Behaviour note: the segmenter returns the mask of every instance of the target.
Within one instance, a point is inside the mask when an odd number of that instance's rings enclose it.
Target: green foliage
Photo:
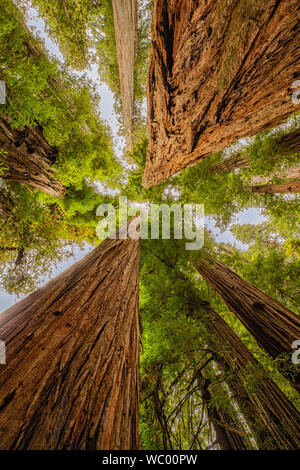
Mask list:
[[[46,275],[50,274],[54,267],[72,254],[72,246],[83,246],[83,242],[89,238],[85,236],[86,229],[76,232],[76,228],[69,224],[58,209],[52,205],[45,205],[40,202],[38,192],[31,192],[24,186],[14,183],[1,187],[1,202],[7,208],[7,215],[1,223],[0,230],[0,287],[9,293],[24,294],[32,292]]]
[[[158,203],[162,201],[163,193],[168,183],[164,183],[158,186],[151,188],[147,189],[143,188],[142,184],[142,180],[145,166],[146,158],[148,147],[148,139],[144,136],[136,143],[132,151],[128,155],[129,159],[136,165],[136,169],[131,172],[128,179],[128,182],[124,188],[124,186],[120,188],[123,196],[127,196],[129,200],[137,202],[147,202],[149,201]]]
[[[119,168],[113,153],[110,134],[107,128],[101,121],[96,111],[98,100],[91,85],[87,80],[68,73],[56,62],[48,58],[40,41],[34,39],[26,28],[22,26],[24,20],[13,4],[9,2],[2,2],[2,13],[6,21],[0,24],[0,33],[1,77],[6,83],[8,97],[7,104],[1,107],[1,112],[8,115],[12,126],[34,126],[38,123],[42,127],[44,135],[50,144],[58,149],[58,158],[55,164],[59,179],[67,186],[73,186],[79,190],[82,186],[85,178],[96,180],[110,180],[113,185],[113,179]],[[30,53],[32,47],[36,48],[37,54]]]
[[[47,30],[52,37],[57,41],[67,63],[75,69],[82,70],[88,66],[90,58],[90,50],[92,43],[88,29],[92,28],[100,13],[100,1],[96,0],[32,0],[32,4],[38,7],[40,13],[46,20]]]
[[[253,144],[245,149],[245,154],[249,158],[251,175],[256,174],[260,175],[263,174],[268,174],[276,170],[280,170],[296,166],[299,162],[299,153],[291,151],[288,147],[285,146],[282,140],[286,133],[287,132],[281,129],[277,129],[276,131],[271,133],[266,131],[256,136]],[[292,130],[299,128],[299,115],[295,120],[294,126]]]
[[[221,161],[221,154],[218,153],[181,172],[172,182],[173,187],[178,187],[181,194],[180,201],[186,203],[204,204],[206,214],[215,216],[219,225],[225,228],[232,220],[235,214],[244,208],[252,207],[251,200],[248,193],[244,189],[243,181],[240,175],[233,172],[229,173],[217,173],[212,170],[213,166]]]
[[[214,237],[206,231],[204,249],[199,252],[186,252],[184,240],[147,240],[141,242],[140,307],[142,327],[141,388],[141,422],[142,444],[145,449],[206,449],[215,439],[213,428],[207,419],[207,406],[230,412],[237,404],[224,385],[224,380],[235,373],[229,371],[227,377],[219,370],[215,362],[206,363],[212,354],[220,353],[231,346],[218,340],[207,327],[208,318],[204,307],[206,301],[229,324],[258,360],[260,366],[244,370],[244,384],[250,393],[259,394],[262,375],[265,369],[288,397],[297,405],[296,396],[290,385],[279,373],[274,362],[259,348],[254,340],[217,295],[198,274],[192,264],[208,254],[219,259],[246,280],[295,311],[299,308],[299,244],[298,235],[299,201],[295,195],[255,195],[248,190],[253,175],[269,175],[275,171],[294,167],[299,155],[282,144],[284,135],[299,127],[299,116],[295,116],[281,128],[258,135],[251,144],[238,150],[240,156],[248,158],[248,166],[232,172],[216,172],[213,168],[224,160],[228,150],[210,156],[159,186],[147,189],[142,186],[148,143],[141,108],[145,93],[147,63],[150,47],[150,2],[139,2],[138,52],[135,65],[134,147],[128,158],[135,166],[124,175],[114,155],[109,131],[97,114],[98,101],[92,84],[49,57],[41,41],[33,38],[24,25],[24,17],[10,1],[0,0],[3,19],[0,26],[0,78],[5,81],[8,93],[7,105],[1,105],[1,113],[8,115],[13,127],[39,125],[47,141],[59,151],[55,166],[57,177],[68,188],[63,198],[56,198],[15,183],[1,182],[0,203],[2,219],[0,223],[0,287],[8,293],[25,294],[33,291],[58,263],[68,258],[75,247],[94,246],[100,242],[96,235],[96,207],[102,203],[112,203],[118,211],[118,198],[100,193],[96,182],[104,182],[108,190],[117,189],[132,202],[172,204],[176,198],[173,190],[177,189],[179,203],[205,204],[205,213],[213,218],[219,227],[230,230],[237,239],[248,246],[243,252],[226,243],[217,243]],[[47,24],[48,32],[58,42],[67,64],[77,69],[83,69],[92,62],[91,48],[96,47],[100,78],[107,83],[115,95],[117,113],[121,115],[120,85],[112,7],[111,1],[65,0],[33,0]],[[262,225],[233,225],[238,211],[256,207],[267,219]],[[202,397],[203,378],[196,381],[196,374],[203,365],[214,398],[205,404]],[[247,9],[240,3],[247,22],[251,11],[258,12],[253,2],[247,2]],[[229,47],[220,87],[227,81],[226,67],[236,67],[228,62],[232,51]],[[0,176],[5,166],[4,162],[0,168]]]
[[[267,134],[265,132],[256,136],[254,142],[238,151],[238,155],[249,159],[249,166],[232,171],[215,171],[215,166],[225,160],[225,152],[220,152],[205,159],[183,171],[172,180],[172,185],[180,190],[180,202],[204,204],[206,214],[214,217],[218,227],[226,230],[234,220],[236,214],[244,209],[255,207],[271,221],[280,235],[285,239],[292,239],[298,237],[299,211],[299,195],[271,194],[260,195],[251,193],[249,189],[253,175],[268,175],[273,171],[294,167],[299,162],[299,153],[287,149],[282,143],[282,138],[286,135],[299,127],[298,117],[294,117],[293,125],[284,131],[280,129]],[[229,158],[233,158],[236,154],[231,154]]]
[[[141,414],[141,423],[143,447],[147,449],[189,449],[196,433],[196,426],[188,427],[186,423],[196,415],[199,423],[201,419],[201,397],[199,388],[193,386],[193,377],[200,365],[205,363],[211,352],[222,354],[231,345],[221,342],[206,329],[206,322],[210,321],[201,306],[205,302],[209,302],[213,309],[222,316],[244,342],[258,360],[259,367],[250,367],[243,372],[245,388],[251,393],[260,394],[260,381],[265,369],[284,392],[294,401],[295,405],[299,404],[296,393],[276,369],[272,360],[258,348],[255,341],[214,292],[193,270],[189,270],[188,265],[193,260],[200,260],[203,253],[187,254],[181,242],[172,240],[156,241],[142,241],[140,279],[140,308],[143,329],[141,367],[141,391],[142,395]],[[287,258],[284,262],[273,250],[266,258],[259,257],[257,252],[253,264],[244,263],[237,249],[234,255],[222,254],[222,246],[216,245],[207,233],[206,252],[208,248],[211,254],[227,262],[239,274],[268,293],[274,283],[273,296],[282,302],[278,287],[283,279],[292,282],[287,290],[295,293],[298,289],[294,276],[299,268],[294,265],[287,266]],[[229,412],[233,401],[222,384],[225,378],[220,372],[216,378],[216,368],[205,367],[205,371],[213,382],[214,398],[211,404]],[[205,448],[208,442],[213,440],[210,429],[204,427],[197,443],[197,448]],[[181,409],[178,405],[185,399],[189,389],[194,391]],[[233,371],[228,371],[227,380],[234,380],[235,376]],[[154,397],[159,399],[160,406],[158,414],[155,406]],[[177,410],[176,421],[172,422],[173,410]],[[194,313],[197,317],[197,322],[190,317]],[[162,425],[162,416],[168,425]],[[277,263],[276,271],[271,263]],[[167,439],[165,426],[168,430]]]

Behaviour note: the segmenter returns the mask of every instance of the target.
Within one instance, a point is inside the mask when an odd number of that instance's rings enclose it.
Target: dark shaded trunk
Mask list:
[[[273,359],[282,359],[275,362],[281,372],[300,393],[300,375],[297,371],[291,360],[292,348],[292,343],[296,340],[300,338],[300,322],[299,317],[281,304],[270,297],[240,277],[220,262],[220,261],[204,260],[196,268],[203,277],[221,297],[228,307],[236,316],[253,336],[260,347],[266,351]]]
[[[281,146],[281,153],[285,154],[294,153],[299,153],[300,151],[300,128],[299,128],[295,130],[282,136],[279,141],[279,145]]]
[[[286,181],[282,183],[274,184],[270,184],[254,185],[249,187],[249,189],[252,193],[261,194],[281,194],[296,193],[300,193],[300,179],[295,179],[297,180]]]
[[[152,48],[148,78],[148,112],[149,148],[143,182],[145,187],[157,185],[184,168],[228,146],[242,137],[255,135],[265,129],[271,128],[300,108],[291,98],[293,83],[299,73],[299,36],[300,26],[297,16],[298,1],[294,0],[278,0],[247,2],[243,0],[232,0],[225,2],[221,0],[183,0],[177,1],[153,0]]]
[[[139,448],[138,412],[139,344],[140,340],[138,299],[139,295],[138,279],[139,275],[139,241],[107,239],[87,256],[41,288],[0,315],[0,339],[6,343],[7,365],[1,365],[0,392],[0,445],[2,449],[135,449]]]
[[[214,429],[216,434],[216,439],[221,450],[244,450],[252,448],[250,444],[245,437],[245,432],[241,424],[238,419],[236,411],[231,408],[230,413],[225,411],[221,408],[216,406],[213,401],[213,391],[210,390],[211,380],[207,378],[201,372],[198,376],[198,385],[201,390],[202,397],[206,407],[208,418]]]
[[[254,435],[259,449],[298,449],[300,444],[299,435],[300,414],[297,410],[281,391],[275,383],[262,369],[255,358],[227,323],[206,303],[202,303],[202,313],[192,312],[193,319],[203,322],[209,334],[208,345],[219,368],[225,373],[225,379],[235,398],[250,428]]]
[[[20,127],[16,129],[12,129],[7,116],[3,115],[0,118],[0,144],[2,151],[0,154],[0,163],[4,168],[3,179],[12,180],[33,187],[53,196],[62,197],[65,191],[65,187],[57,179],[53,168],[53,164],[56,160],[57,156],[57,149],[50,146],[44,137],[40,126],[34,127]]]

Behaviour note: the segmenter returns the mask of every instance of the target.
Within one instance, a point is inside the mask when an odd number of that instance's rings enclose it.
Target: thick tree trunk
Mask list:
[[[40,127],[20,127],[16,129],[12,129],[7,116],[3,115],[0,118],[0,144],[2,151],[0,154],[0,162],[4,169],[3,179],[12,180],[33,187],[53,196],[62,197],[65,191],[64,186],[59,182],[55,176],[55,172],[52,166],[57,157],[57,150],[49,145],[44,137]]]
[[[285,155],[293,153],[300,153],[300,128],[288,133],[283,135],[276,139],[276,143],[280,146],[280,154]],[[213,166],[210,171],[215,172],[231,171],[237,169],[241,168],[248,167],[250,163],[247,155],[241,155],[239,152],[231,157]],[[279,157],[275,156],[271,159],[276,159]]]
[[[112,0],[114,19],[114,25],[119,69],[123,114],[123,118],[126,135],[127,147],[130,150],[132,146],[132,137],[133,127],[132,123],[134,99],[134,73],[135,59],[137,47],[137,0]]]
[[[203,260],[200,265],[195,267],[199,272],[220,296],[232,312],[233,312],[255,339],[260,347],[264,349],[268,354],[275,359],[285,355],[277,364],[282,374],[286,376],[294,387],[300,392],[300,374],[295,370],[291,372],[293,365],[291,360],[292,348],[292,343],[296,340],[300,338],[300,322],[299,317],[281,304],[270,297],[240,277],[224,265],[219,261]]]
[[[296,193],[300,193],[300,179],[295,179],[297,180],[286,181],[282,183],[276,184],[270,184],[254,185],[249,187],[249,189],[252,193],[261,194],[281,194]]]
[[[245,417],[248,424],[255,437],[259,449],[298,449],[300,444],[299,431],[300,415],[297,410],[281,391],[271,378],[264,372],[252,354],[226,322],[206,303],[202,304],[203,315],[195,312],[192,314],[195,319],[204,323],[210,335],[208,347],[211,351],[219,367],[225,374],[227,383],[232,391],[241,411]]]
[[[244,450],[252,448],[245,438],[245,433],[243,428],[237,417],[235,410],[231,409],[230,414],[213,404],[213,395],[209,388],[211,384],[211,380],[207,378],[201,373],[198,376],[198,384],[201,390],[202,397],[205,404],[208,418],[215,431],[217,440],[221,450]]]
[[[265,129],[273,127],[299,108],[300,104],[294,104],[292,98],[292,85],[299,72],[299,35],[300,27],[297,17],[297,0],[278,0],[247,2],[243,0],[192,0],[169,1],[153,0],[153,41],[148,80],[148,103],[149,149],[143,183],[145,187],[157,185],[182,169],[222,149],[243,137],[254,135]]]
[[[5,449],[135,449],[139,448],[138,412],[139,344],[140,340],[138,300],[139,240],[106,240],[87,256],[50,282],[0,315],[0,339],[6,343],[7,365],[1,365],[0,392],[0,448]]]

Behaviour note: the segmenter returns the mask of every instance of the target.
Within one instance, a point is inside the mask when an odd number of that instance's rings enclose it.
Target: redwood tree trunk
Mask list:
[[[249,187],[249,188],[252,193],[263,194],[281,194],[296,193],[300,193],[300,179],[290,181],[286,181],[282,183],[276,184],[270,184],[254,185]]]
[[[52,167],[57,157],[57,150],[49,145],[44,137],[40,127],[20,127],[16,129],[12,129],[9,123],[7,116],[3,115],[0,118],[0,145],[3,151],[0,155],[0,162],[4,169],[3,179],[12,180],[33,187],[53,196],[62,197],[65,190],[64,186],[56,178],[54,169]]]
[[[115,33],[119,70],[124,125],[126,134],[127,148],[131,150],[132,144],[132,137],[133,127],[132,122],[133,116],[134,94],[134,74],[135,58],[137,47],[137,0],[112,0]]]
[[[300,322],[299,317],[281,304],[270,297],[240,277],[224,265],[219,261],[203,260],[200,265],[196,267],[199,272],[220,296],[224,301],[228,307],[237,317],[253,336],[260,347],[264,349],[268,354],[275,359],[282,355],[287,355],[288,359],[284,356],[279,364],[280,370],[290,381],[293,386],[300,392],[300,374],[295,370],[295,374],[289,372],[293,366],[291,361],[292,347],[292,343],[296,340],[300,338]]]
[[[259,449],[298,449],[300,444],[300,415],[297,410],[281,391],[275,383],[262,369],[252,354],[226,322],[206,303],[203,304],[204,315],[195,312],[192,314],[195,319],[204,323],[210,335],[208,346],[221,370],[226,374],[226,380],[255,437]]]
[[[139,448],[138,412],[139,344],[140,340],[138,300],[139,240],[107,240],[87,256],[44,286],[0,315],[0,339],[6,343],[7,365],[1,365],[0,392],[0,445],[2,449],[135,449]]]
[[[279,143],[282,147],[282,152],[286,154],[291,153],[299,153],[300,151],[300,128],[297,129],[282,136]]]
[[[299,73],[299,37],[300,25],[297,19],[297,0],[276,0],[248,2],[244,0],[192,0],[153,0],[152,48],[148,79],[148,110],[149,148],[143,182],[145,187],[157,185],[182,169],[228,146],[242,137],[254,135],[265,129],[273,127],[299,108],[300,104],[294,104],[292,98],[292,85]]]
[[[251,446],[245,438],[245,432],[238,419],[235,410],[231,409],[231,414],[225,411],[213,404],[213,395],[209,388],[212,381],[201,374],[201,381],[198,377],[198,384],[201,390],[203,400],[206,406],[207,415],[210,422],[212,424],[215,431],[217,440],[221,450],[245,450],[251,448]]]

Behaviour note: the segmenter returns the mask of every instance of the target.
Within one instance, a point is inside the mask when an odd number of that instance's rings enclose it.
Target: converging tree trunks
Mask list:
[[[231,328],[208,304],[203,304],[203,315],[195,311],[192,315],[196,320],[203,321],[208,331],[212,334],[211,341],[208,346],[213,352],[213,356],[224,374],[225,379],[235,398],[255,438],[259,449],[299,449],[299,422],[300,416],[298,411],[281,391],[277,385],[259,365],[253,355]]]
[[[286,376],[293,386],[300,392],[300,379],[299,374],[294,374],[291,358],[293,352],[292,345],[294,341],[300,338],[300,324],[299,317],[287,308],[264,293],[240,277],[219,261],[215,260],[204,260],[196,268],[203,277],[221,297],[229,308],[236,316],[253,336],[260,347],[266,351],[271,357],[278,360],[277,364],[282,374]]]

